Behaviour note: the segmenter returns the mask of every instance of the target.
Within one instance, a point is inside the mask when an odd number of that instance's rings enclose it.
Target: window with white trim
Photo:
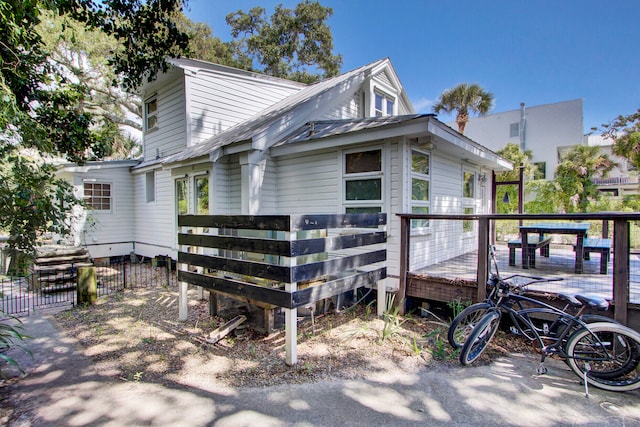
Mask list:
[[[157,104],[157,100],[156,96],[154,96],[145,101],[144,106],[144,123],[145,131],[151,130],[157,127],[157,115],[158,111]]]
[[[145,176],[146,184],[145,191],[146,189],[146,202],[149,203],[155,201],[155,171],[149,171],[151,172],[147,172]]]
[[[185,215],[189,213],[188,206],[188,182],[187,178],[182,178],[175,181],[176,189],[176,209],[178,215]]]
[[[385,116],[389,116],[394,114],[394,110],[395,100],[391,97],[385,94],[376,91],[374,94],[375,100],[374,104],[375,108],[375,116],[378,117]]]
[[[430,155],[424,152],[413,149],[411,151],[411,212],[417,214],[430,214]],[[411,221],[411,226],[412,230],[417,231],[428,228],[430,224],[428,220],[417,219]]]
[[[476,176],[476,173],[469,171],[463,171],[463,199],[462,203],[463,207],[463,214],[470,215],[475,213]],[[463,220],[463,233],[470,233],[474,232],[476,221],[472,220]]]
[[[85,182],[83,186],[84,196],[84,201],[87,207],[96,211],[111,211],[112,205],[112,200],[111,183]]]
[[[343,201],[346,213],[378,213],[382,212],[383,203],[382,150],[380,149],[367,150],[348,152],[344,153],[343,187],[344,200]]]
[[[208,175],[203,175],[201,176],[197,176],[194,178],[195,182],[195,213],[198,215],[209,215],[209,179]]]

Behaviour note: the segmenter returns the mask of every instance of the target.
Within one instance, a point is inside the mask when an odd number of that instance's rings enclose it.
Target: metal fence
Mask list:
[[[76,272],[73,268],[63,273],[51,274],[33,273],[27,276],[15,277],[0,277],[0,318],[26,316],[37,310],[75,305],[77,296],[76,287]],[[175,261],[168,257],[145,258],[133,256],[113,257],[95,262],[98,298],[127,289],[157,286],[177,287],[177,278]]]

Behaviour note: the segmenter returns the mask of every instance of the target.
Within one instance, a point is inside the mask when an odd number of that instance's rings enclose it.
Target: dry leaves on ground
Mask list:
[[[304,319],[298,325],[297,365],[291,367],[285,363],[285,344],[284,329],[266,336],[256,332],[250,325],[238,328],[216,344],[206,343],[207,335],[234,316],[229,310],[225,318],[209,316],[208,301],[197,300],[197,291],[189,290],[189,316],[186,322],[178,321],[178,297],[176,289],[153,287],[126,291],[101,299],[95,306],[79,307],[57,314],[56,318],[60,325],[81,342],[87,356],[95,362],[98,373],[128,381],[142,381],[174,386],[187,386],[202,382],[224,386],[260,386],[287,383],[302,383],[334,378],[348,379],[391,374],[395,371],[414,372],[420,369],[446,369],[457,364],[457,358],[446,340],[447,325],[433,317],[426,318],[411,316],[393,317],[387,322],[375,317],[375,307],[356,306],[351,309]],[[520,341],[511,336],[499,337],[482,358],[486,361],[513,349]]]

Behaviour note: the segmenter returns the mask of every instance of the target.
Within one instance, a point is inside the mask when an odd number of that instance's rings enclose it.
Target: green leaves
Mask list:
[[[232,36],[237,39],[232,44],[237,60],[241,63],[245,63],[249,60],[254,60],[262,66],[265,73],[273,76],[311,83],[323,78],[338,75],[343,58],[339,55],[333,55],[333,40],[330,28],[326,22],[333,12],[331,8],[324,7],[318,2],[305,1],[292,10],[278,5],[273,15],[267,20],[265,8],[254,7],[247,13],[240,11],[227,15],[226,21],[230,25]]]
[[[54,163],[64,159],[80,164],[91,158],[101,157],[111,148],[108,139],[114,137],[114,127],[102,128],[88,105],[96,99],[96,93],[78,76],[85,71],[81,65],[86,57],[82,49],[77,57],[63,66],[52,57],[52,47],[60,40],[80,44],[80,26],[97,29],[114,38],[110,47],[101,47],[113,69],[112,74],[103,74],[121,80],[126,88],[136,88],[146,78],[153,79],[156,73],[167,68],[166,56],[179,56],[187,44],[187,35],[177,29],[171,17],[182,9],[182,0],[106,0],[98,2],[86,0],[9,0],[0,2],[0,185],[0,231],[9,234],[11,246],[32,254],[39,237],[46,233],[66,234],[70,229],[72,208],[80,202],[73,196],[70,184],[57,178]],[[49,18],[57,13],[82,23],[73,30],[71,20],[62,20],[61,29],[70,33],[48,34],[42,18],[46,10]],[[49,46],[45,43],[39,31],[45,33]]]
[[[470,84],[462,83],[453,88],[443,91],[439,99],[433,107],[433,111],[437,114],[444,111],[449,113],[455,111],[457,112],[456,120],[459,132],[464,134],[464,129],[472,113],[477,114],[486,114],[493,107],[493,94],[483,89],[478,84]]]

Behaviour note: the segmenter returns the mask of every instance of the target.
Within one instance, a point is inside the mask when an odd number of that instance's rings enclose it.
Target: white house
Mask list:
[[[521,103],[520,109],[513,110],[471,118],[465,129],[466,136],[493,150],[499,150],[510,143],[518,144],[522,150],[530,150],[533,154],[533,163],[537,165],[539,173],[538,179],[552,179],[563,148],[584,144],[583,105],[582,99],[561,102],[528,107]]]
[[[399,222],[395,213],[489,213],[491,171],[511,170],[512,164],[485,147],[436,120],[435,116],[416,113],[389,59],[383,59],[312,85],[307,85],[200,61],[181,59],[172,61],[172,69],[144,87],[144,157],[140,162],[98,163],[67,168],[65,172],[93,209],[89,212],[96,225],[82,228],[81,241],[96,258],[134,252],[143,256],[177,256],[177,214],[320,214],[388,212],[388,276],[398,276]],[[412,243],[421,248],[411,267],[418,268],[438,261],[444,254],[457,255],[477,248],[475,234],[461,225],[454,235],[426,222],[415,222]]]

